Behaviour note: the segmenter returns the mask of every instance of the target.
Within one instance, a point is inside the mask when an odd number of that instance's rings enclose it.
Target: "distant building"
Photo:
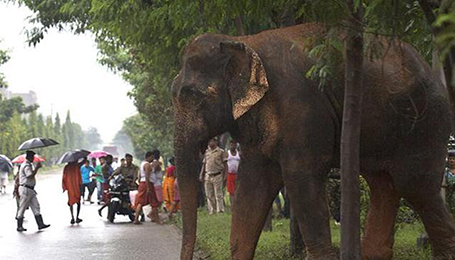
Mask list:
[[[4,88],[0,88],[0,94],[1,94],[3,98],[7,99],[11,98],[11,92]]]
[[[30,91],[27,93],[15,93],[3,88],[1,90],[0,88],[1,93],[4,98],[9,99],[16,97],[21,97],[23,101],[23,102],[26,106],[30,106],[36,104],[38,104],[37,100],[37,96],[35,92],[34,91]]]

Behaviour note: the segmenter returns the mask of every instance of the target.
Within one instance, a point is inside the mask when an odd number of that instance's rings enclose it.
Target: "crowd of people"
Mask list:
[[[64,167],[62,183],[63,191],[67,191],[71,217],[71,224],[83,222],[79,217],[81,204],[86,202],[92,204],[96,202],[91,199],[96,190],[97,202],[101,207],[97,210],[101,217],[104,209],[109,206],[111,198],[110,193],[110,182],[116,175],[121,175],[127,186],[129,191],[129,200],[131,208],[135,212],[133,224],[141,224],[140,217],[144,220],[142,208],[145,206],[150,205],[152,209],[148,216],[153,222],[162,223],[159,215],[160,207],[171,216],[178,210],[180,198],[178,191],[175,173],[174,158],[171,158],[167,167],[165,167],[164,162],[159,150],[153,150],[146,153],[143,161],[138,166],[133,163],[133,156],[127,153],[119,165],[115,165],[115,160],[112,155],[108,155],[98,158],[99,164],[96,158],[89,160],[85,159],[80,162],[73,162],[69,163]],[[74,216],[73,207],[76,203],[77,209],[76,216]]]
[[[174,214],[179,210],[180,197],[174,157],[169,159],[166,166],[159,150],[148,151],[139,166],[135,164],[133,156],[127,153],[117,165],[118,158],[108,155],[97,158],[84,158],[80,160],[67,163],[63,170],[62,185],[63,192],[67,192],[69,209],[71,216],[70,224],[78,224],[84,221],[80,218],[81,204],[85,203],[92,204],[97,203],[100,207],[97,213],[103,217],[103,210],[109,206],[111,200],[110,191],[110,182],[116,175],[121,175],[128,187],[129,193],[129,201],[131,209],[134,213],[133,224],[140,224],[145,218],[143,211],[144,206],[150,205],[151,211],[147,216],[155,223],[162,223],[159,212],[165,212],[171,220]],[[204,206],[206,202],[209,215],[225,212],[225,192],[228,193],[231,206],[235,203],[234,196],[237,184],[237,175],[241,158],[237,141],[230,140],[228,149],[224,150],[218,146],[218,141],[216,137],[208,142],[208,146],[199,163],[200,169],[200,184],[198,194],[198,206]],[[34,188],[36,182],[35,177],[37,171],[41,168],[41,164],[33,165],[33,151],[27,151],[27,160],[20,167],[15,187],[15,194],[18,204],[17,218],[18,222],[18,231],[26,231],[21,225],[25,209],[31,208],[35,216],[40,216],[39,205]],[[281,201],[277,199],[278,214],[282,216]],[[37,222],[43,228],[48,227],[42,221],[42,217],[38,217]]]

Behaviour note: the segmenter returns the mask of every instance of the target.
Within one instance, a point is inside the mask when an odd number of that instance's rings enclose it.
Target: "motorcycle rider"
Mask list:
[[[121,174],[125,179],[126,183],[128,184],[129,188],[130,191],[137,190],[137,184],[136,180],[138,175],[139,167],[134,164],[133,163],[133,156],[130,154],[126,154],[125,157],[126,161],[125,165],[121,165],[120,167],[115,170],[109,179],[113,179],[113,176]]]

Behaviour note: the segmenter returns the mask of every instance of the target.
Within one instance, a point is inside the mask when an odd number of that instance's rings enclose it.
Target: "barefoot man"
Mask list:
[[[141,163],[140,168],[140,182],[136,202],[136,212],[135,217],[134,224],[142,224],[138,220],[140,214],[143,206],[150,204],[152,208],[152,215],[151,213],[152,221],[161,224],[158,213],[158,209],[159,203],[157,199],[156,194],[154,189],[154,185],[151,179],[152,166],[151,163],[154,159],[153,152],[150,151],[145,154],[145,160]]]
[[[72,224],[83,222],[79,217],[81,206],[80,200],[81,198],[80,188],[82,184],[82,180],[80,170],[80,165],[76,162],[69,162],[64,168],[63,173],[62,184],[63,192],[68,191],[68,205],[70,209],[71,215],[71,219],[70,223]],[[77,204],[77,210],[76,219],[74,218],[73,209],[73,204]]]

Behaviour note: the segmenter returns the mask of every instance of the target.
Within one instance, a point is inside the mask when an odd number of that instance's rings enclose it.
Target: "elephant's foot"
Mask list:
[[[364,242],[362,245],[362,260],[387,260],[392,259],[393,255],[393,251],[391,248],[384,246],[385,247],[380,247],[368,245],[367,246]]]

